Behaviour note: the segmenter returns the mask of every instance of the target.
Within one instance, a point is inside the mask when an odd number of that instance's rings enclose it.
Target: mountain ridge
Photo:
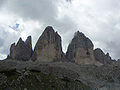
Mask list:
[[[66,53],[65,54],[62,50],[62,43],[61,36],[54,30],[52,26],[47,26],[40,37],[39,38],[34,48],[34,50],[32,50],[32,45],[31,38],[33,37],[29,36],[25,42],[20,38],[18,42],[16,45],[16,48],[17,46],[20,47],[22,49],[24,47],[24,51],[23,49],[21,53],[19,52],[21,51],[17,49],[19,53],[18,55],[19,56],[15,55],[13,57],[12,53],[16,50],[11,50],[15,47],[15,43],[12,44],[10,50],[10,54],[8,56],[14,59],[20,59],[32,60],[35,61],[35,60],[46,61],[50,62],[55,61],[66,61],[75,62],[77,64],[94,64],[99,66],[100,65],[104,64],[112,63],[112,60],[113,61],[109,55],[104,55],[104,58],[105,59],[100,60],[100,56],[98,60],[97,56],[98,58],[97,53],[101,54],[99,53],[102,51],[104,53],[101,49],[101,51],[96,49],[94,49],[94,46],[91,40],[87,37],[81,32],[77,31],[78,32],[75,32],[74,36],[71,42],[68,46]],[[23,54],[22,53],[23,52],[30,53],[29,57],[28,55],[27,58],[28,59],[24,58],[26,57],[22,58],[21,59],[19,54]],[[26,47],[27,45],[25,44],[25,47],[24,44],[20,46],[21,45],[17,45],[17,44],[22,43],[26,43],[27,42],[29,43],[27,49]],[[25,55],[21,55],[21,57],[23,56]],[[26,48],[27,51],[25,51]],[[16,58],[14,57],[16,56]],[[106,60],[106,63],[105,62]]]
[[[76,81],[73,83],[80,82],[81,82],[83,86],[84,86],[88,89],[83,89],[83,87],[78,88],[77,86],[74,87],[79,89],[77,90],[91,90],[91,88],[94,90],[113,90],[113,88],[115,88],[114,90],[119,90],[120,88],[120,60],[116,61],[111,59],[108,52],[106,55],[100,48],[98,48],[94,49],[94,46],[91,40],[87,37],[81,32],[77,31],[74,36],[71,42],[68,46],[67,52],[63,54],[61,42],[62,43],[61,37],[51,26],[47,26],[44,31],[38,40],[35,46],[34,50],[32,50],[32,37],[30,36],[29,35],[25,42],[20,38],[17,43],[18,44],[13,43],[10,48],[10,53],[6,59],[2,61],[0,61],[0,76],[2,77],[6,77],[5,81],[8,81],[9,77],[9,75],[14,76],[15,73],[15,77],[12,77],[12,81],[8,82],[7,89],[12,87],[9,86],[11,85],[15,88],[14,84],[12,84],[12,82],[17,83],[20,83],[23,78],[32,77],[31,73],[35,75],[35,76],[38,80],[44,78],[38,77],[42,74],[41,73],[45,74],[52,76],[56,78],[64,79],[67,78],[67,82],[71,80]],[[0,81],[1,85],[4,85],[4,83],[1,78]],[[24,79],[28,81],[29,83],[29,79]],[[19,81],[20,77],[22,79]],[[72,88],[68,90],[73,90]],[[30,78],[30,80],[34,80],[32,79]],[[35,84],[31,82],[33,85]],[[20,85],[18,84],[15,86]],[[2,86],[1,86],[1,87],[5,88]],[[90,87],[90,89],[87,88]],[[38,72],[37,74],[35,73]],[[64,89],[59,89],[62,90]]]

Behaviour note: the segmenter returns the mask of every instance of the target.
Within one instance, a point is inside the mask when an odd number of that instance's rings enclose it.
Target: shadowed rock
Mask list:
[[[10,48],[10,55],[9,53],[10,57],[10,58],[20,60],[29,60],[32,55],[32,51],[33,53],[32,49],[31,36],[29,36],[25,42],[20,38],[16,45],[15,44],[15,43],[12,44]]]
[[[64,56],[63,51],[62,53],[61,39],[60,35],[56,32],[55,32],[51,26],[50,26],[46,27],[46,28],[38,40],[35,46],[34,52],[33,53],[32,60],[37,60],[50,62],[53,61],[57,61],[61,60]]]
[[[82,33],[78,31],[78,32],[75,33],[74,37],[68,47],[68,49],[66,55],[67,59],[69,59],[69,60],[78,64],[97,64],[97,63],[94,58],[93,49],[94,48],[93,44],[89,38],[88,38]]]
[[[105,53],[99,48],[98,48],[94,50],[94,55],[96,60],[104,64],[105,62]]]
[[[33,52],[32,47],[32,40],[31,36],[28,36],[25,42],[26,45],[30,53],[28,54],[32,54],[29,56],[31,57]]]
[[[111,61],[113,61],[109,55],[109,53],[105,54],[100,48],[98,48],[94,50],[94,55],[96,60],[104,64],[109,64],[113,62]]]

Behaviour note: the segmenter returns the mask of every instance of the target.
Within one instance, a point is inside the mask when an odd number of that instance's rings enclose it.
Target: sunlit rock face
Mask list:
[[[14,44],[16,43],[14,43],[11,45],[10,50],[9,58],[19,60],[25,60],[25,61],[30,59],[32,55],[32,51],[33,53],[32,49],[31,36],[29,36],[26,40],[25,42],[20,38],[16,45]]]
[[[46,28],[38,40],[36,44],[32,58],[32,60],[36,60],[48,62],[56,61],[63,60],[61,59],[65,56],[64,55],[62,50],[61,39],[60,35],[56,32],[54,30],[51,26],[50,26],[46,27]]]
[[[93,44],[89,38],[88,38],[82,33],[78,31],[78,32],[75,33],[74,37],[68,47],[68,49],[66,55],[67,59],[68,59],[72,62],[74,62],[78,64],[101,64],[95,60],[94,55],[93,48],[94,48]]]

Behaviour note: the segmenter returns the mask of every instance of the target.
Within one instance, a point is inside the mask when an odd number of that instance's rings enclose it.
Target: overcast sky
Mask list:
[[[120,58],[120,6],[120,1],[118,0],[0,0],[0,59],[4,59],[7,55],[9,53],[9,49],[10,45],[11,44],[18,41],[19,37],[22,37],[24,41],[30,34],[32,36],[33,48],[37,40],[47,25],[53,26],[54,29],[61,35],[62,39],[63,51],[65,52],[69,43],[73,37],[74,33],[74,32],[78,31],[82,32],[93,41],[95,49],[96,48],[101,48],[105,53],[109,52],[113,59],[117,59]]]

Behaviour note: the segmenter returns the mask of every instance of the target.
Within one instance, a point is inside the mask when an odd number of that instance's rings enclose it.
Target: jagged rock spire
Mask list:
[[[22,39],[22,38],[19,39],[16,45],[15,44],[15,43],[12,44],[10,48],[10,55],[9,53],[10,57],[10,58],[20,60],[29,60],[32,55],[32,51],[33,53],[32,49],[31,36],[29,36],[26,41],[25,43]]]
[[[100,48],[96,48],[94,51],[94,55],[96,60],[104,64],[105,63],[104,58],[105,60],[105,54]]]
[[[96,48],[94,51],[94,53],[95,59],[103,64],[108,64],[112,63],[112,60],[110,56],[109,57],[109,53],[105,54],[100,48]]]
[[[68,49],[66,53],[66,58],[73,62],[77,63],[78,64],[94,64],[95,62],[93,51],[94,46],[93,45],[92,41],[88,38],[82,33],[78,31],[77,31],[74,36],[74,37],[68,47]]]
[[[77,46],[83,48],[87,50],[89,47],[89,49],[93,49],[94,46],[93,45],[92,41],[88,38],[81,32],[77,31],[74,35],[74,38],[72,39],[72,43],[79,45]]]
[[[26,46],[27,46],[28,50],[31,54],[30,57],[31,57],[33,53],[32,46],[32,37],[30,36],[28,36],[25,42]]]
[[[57,60],[58,61],[63,58],[64,55],[62,51],[61,40],[61,39],[60,35],[56,32],[54,30],[51,26],[47,26],[49,27],[46,27],[44,31],[38,40],[35,46],[35,48],[33,53],[32,60],[46,61],[49,62]]]
[[[13,43],[12,45],[11,43],[10,52],[10,56],[9,54],[10,58],[14,57],[15,45],[15,43]]]
[[[30,59],[34,61],[36,60],[49,62],[56,61],[69,61],[74,62],[78,64],[96,64],[96,65],[101,63],[103,64],[107,63],[111,63],[111,59],[112,60],[108,53],[105,55],[103,51],[100,49],[96,49],[93,51],[94,46],[91,40],[85,36],[82,32],[77,31],[74,35],[74,37],[69,45],[65,56],[62,50],[61,39],[60,35],[56,32],[54,30],[51,26],[47,26],[44,31],[38,40],[36,44],[33,53],[32,46],[32,41],[31,36],[28,36],[25,42],[20,38],[17,43],[18,44],[13,43],[10,48],[10,55],[9,53],[8,58],[10,58],[20,60],[28,60]]]

